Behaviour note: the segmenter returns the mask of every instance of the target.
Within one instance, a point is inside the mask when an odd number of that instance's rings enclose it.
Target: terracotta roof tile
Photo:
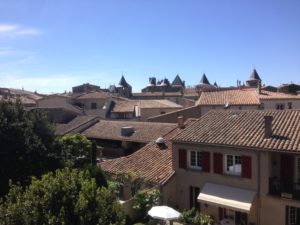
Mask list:
[[[110,95],[108,93],[104,92],[89,92],[91,93],[86,93],[78,97],[77,99],[81,100],[84,99],[105,99],[110,97]]]
[[[280,99],[285,100],[300,100],[300,96],[295,95],[291,94],[284,93],[280,92],[274,92],[263,90],[262,90],[260,95],[259,96],[260,99],[263,100],[276,100]]]
[[[112,111],[113,112],[133,112],[135,106],[139,106],[141,109],[146,108],[173,108],[180,109],[184,107],[171,101],[163,99],[164,100],[138,100],[120,101],[116,101],[116,103]]]
[[[100,120],[98,123],[83,132],[83,136],[84,135],[89,138],[103,139],[114,140],[119,140],[139,142],[147,143],[157,138],[164,133],[168,132],[176,127],[176,124],[164,123],[152,123],[146,122],[124,121],[112,121]],[[121,136],[121,127],[133,127],[134,133],[130,136]]]
[[[227,104],[232,105],[259,105],[260,103],[257,93],[256,89],[252,88],[249,88],[245,89],[217,89],[213,91],[206,91],[202,92],[198,101],[197,102],[198,105],[223,105]]]
[[[95,120],[99,117],[95,116],[91,116],[81,115],[83,116],[78,116],[76,117],[68,123],[66,124],[58,124],[56,125],[55,134],[58,135],[62,135],[72,133],[72,131],[81,126],[90,122],[94,120],[97,121],[99,121],[99,119],[97,120]]]
[[[163,136],[167,147],[163,149],[159,149],[154,141],[152,141],[148,144],[136,152],[128,156],[102,162],[98,165],[106,172],[113,173],[134,173],[140,176],[144,180],[151,183],[158,184],[163,184],[171,178],[175,172],[172,167],[172,144],[170,140],[173,136],[177,134],[181,129],[177,128],[173,128],[171,131],[167,132]],[[188,126],[194,122],[193,120],[188,120],[185,125]]]
[[[207,144],[231,146],[251,148],[278,151],[289,151],[300,152],[300,111],[292,110],[277,110],[263,111],[259,110],[247,111],[242,110],[238,111],[224,110],[225,111],[213,110],[206,114],[191,126],[184,130],[173,139],[174,141]],[[267,114],[274,117],[272,124],[273,133],[272,137],[268,139],[264,137],[264,118]]]

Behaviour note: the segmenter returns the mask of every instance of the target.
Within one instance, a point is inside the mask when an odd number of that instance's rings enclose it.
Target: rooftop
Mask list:
[[[137,142],[147,143],[168,132],[176,127],[176,124],[164,123],[153,123],[145,122],[123,121],[113,121],[101,120],[93,126],[83,132],[83,136],[84,135],[89,138],[99,139],[114,140],[126,141]],[[121,136],[121,127],[132,127],[134,131],[130,136]]]
[[[197,121],[189,127],[185,129],[175,137],[172,139],[176,142],[196,143],[201,144],[213,145],[232,146],[246,148],[252,148],[261,150],[282,151],[300,152],[300,111],[292,110],[275,110],[265,111],[259,110],[247,111],[241,110],[237,111],[225,110],[211,110]],[[272,138],[265,138],[264,135],[265,130],[264,125],[264,116],[273,116],[272,129],[273,127]]]
[[[152,141],[148,144],[136,152],[128,156],[102,162],[99,164],[102,169],[107,172],[112,173],[133,173],[139,175],[143,179],[151,183],[156,184],[163,184],[171,178],[175,172],[172,167],[172,144],[170,140],[173,136],[177,134],[181,129],[173,127],[173,129],[163,135],[162,135],[165,141],[165,148],[159,148],[155,142],[156,141]],[[186,127],[194,121],[190,120],[186,123]],[[156,138],[160,137],[156,134]]]
[[[78,100],[91,99],[105,99],[110,97],[111,96],[107,93],[102,91],[96,91],[98,92],[94,92],[86,93],[77,97]]]
[[[56,125],[55,134],[58,135],[63,135],[73,133],[73,131],[78,129],[78,128],[87,124],[93,121],[99,121],[98,117],[96,116],[91,116],[81,115],[83,116],[78,116],[76,117],[68,123],[66,124],[58,124]]]
[[[261,102],[261,100],[279,100],[277,99],[286,100],[300,100],[300,97],[296,95],[279,92],[274,92],[265,90],[261,90],[260,94],[258,93],[257,88],[234,88],[230,89],[218,89],[206,91],[201,92],[201,94],[197,102],[198,105],[226,105],[224,104],[233,105],[259,105]]]

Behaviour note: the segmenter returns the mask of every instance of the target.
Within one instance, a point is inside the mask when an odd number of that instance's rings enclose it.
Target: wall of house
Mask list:
[[[92,103],[96,103],[97,106],[96,109],[103,109],[102,108],[105,104],[107,100],[108,99],[103,98],[103,99],[98,98],[96,99],[79,99],[75,102],[81,103],[79,104],[83,105],[85,110],[96,110],[94,109],[92,109],[91,105]]]
[[[192,186],[201,188],[208,182],[218,184],[225,185],[257,192],[258,188],[258,166],[257,155],[254,151],[250,151],[238,149],[222,147],[213,146],[197,145],[193,144],[173,143],[173,168],[176,173],[176,204],[179,209],[185,209],[190,207],[189,187]],[[247,156],[251,157],[251,179],[247,178],[243,178],[240,176],[236,176],[225,174],[223,171],[223,174],[218,174],[214,173],[214,164],[213,154],[214,152],[219,153],[237,155],[243,156]],[[210,153],[210,172],[205,172],[188,168],[184,169],[179,168],[179,149],[194,150],[205,151]],[[254,200],[252,206],[249,216],[248,221],[251,222],[256,222],[257,218],[257,214],[256,210],[257,200]],[[204,210],[207,210],[213,213],[213,216],[218,219],[218,207],[208,204],[208,207],[204,208]],[[223,154],[223,167],[225,167],[225,158]],[[225,171],[225,168],[222,169]]]
[[[176,188],[173,187],[176,187],[176,180],[175,176],[173,176],[163,185],[162,186],[160,190],[161,191],[162,201],[162,205],[167,205],[171,207],[176,208]]]
[[[177,123],[177,120],[179,116],[183,116],[184,119],[193,118],[200,118],[201,116],[201,107],[199,106],[195,106],[184,109],[183,109],[157,116],[148,118],[147,121],[152,122],[158,122],[173,123]]]
[[[141,115],[140,120],[142,121],[146,121],[147,119],[147,118],[163,114],[179,110],[181,108],[141,108],[140,111],[141,111]]]
[[[267,152],[262,152],[260,155],[260,188],[260,216],[259,214],[261,224],[281,225],[285,224],[286,218],[286,206],[292,206],[300,208],[300,200],[282,198],[282,197],[273,196],[269,194],[269,177],[273,177],[275,173],[280,174],[280,169],[278,167],[280,160],[278,156],[281,153]],[[300,156],[300,154],[295,154],[295,156]]]
[[[252,106],[246,105],[233,105],[235,106],[230,106],[226,109],[233,110],[254,110],[259,109],[259,106],[253,105]],[[224,106],[224,105],[220,106],[200,106],[201,108],[201,115],[202,115],[206,114],[209,110],[216,109],[220,110],[221,109],[225,109]]]
[[[276,109],[277,104],[284,104],[284,109],[288,109],[288,103],[291,102],[292,104],[292,109],[300,109],[300,99],[298,100],[261,100],[262,104],[263,102],[264,108],[265,109]]]

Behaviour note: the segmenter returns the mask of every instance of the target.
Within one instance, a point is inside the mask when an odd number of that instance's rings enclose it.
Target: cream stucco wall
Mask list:
[[[189,208],[189,187],[192,186],[199,187],[200,191],[204,184],[208,182],[213,183],[230,186],[234,187],[253,191],[258,192],[258,167],[257,152],[239,149],[221,147],[190,144],[185,144],[173,143],[173,167],[176,173],[176,204],[179,209],[185,209]],[[224,174],[215,174],[213,170],[213,153],[216,152],[226,154],[240,155],[251,156],[252,169],[251,173],[253,177],[251,179],[243,178],[239,176],[236,176]],[[187,169],[183,169],[179,168],[178,163],[178,149],[183,148],[187,150],[195,150],[206,151],[210,152],[210,172],[204,172],[197,170]],[[249,222],[257,222],[257,198],[255,198],[252,205],[248,219]],[[202,206],[203,210],[211,212],[214,218],[218,219],[218,207],[208,204],[208,207]],[[222,165],[225,165],[224,161]],[[225,160],[225,157],[222,158]]]
[[[262,102],[264,106],[264,109],[276,109],[276,105],[279,104],[284,104],[285,107],[283,108],[288,109],[288,103],[291,102],[292,104],[292,109],[300,109],[300,99],[298,100],[261,100],[261,104]]]
[[[259,106],[254,105],[250,106],[252,105],[232,105],[227,108],[227,109],[232,110],[254,110],[259,109]],[[210,110],[218,109],[216,110],[224,109],[224,105],[220,106],[201,106],[201,115],[207,114],[206,113]]]

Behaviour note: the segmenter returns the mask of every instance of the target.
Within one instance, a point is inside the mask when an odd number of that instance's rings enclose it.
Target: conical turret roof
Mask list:
[[[248,80],[260,80],[261,82],[261,79],[258,74],[256,70],[257,69],[254,69],[250,76]]]
[[[210,85],[210,84],[204,72],[203,74],[200,81],[200,86],[202,84],[209,85]]]
[[[128,84],[125,79],[123,75],[122,76],[118,84],[118,86],[126,87],[130,87],[132,86]]]
[[[177,74],[175,78],[172,83],[172,86],[184,86],[184,84],[179,75]]]

